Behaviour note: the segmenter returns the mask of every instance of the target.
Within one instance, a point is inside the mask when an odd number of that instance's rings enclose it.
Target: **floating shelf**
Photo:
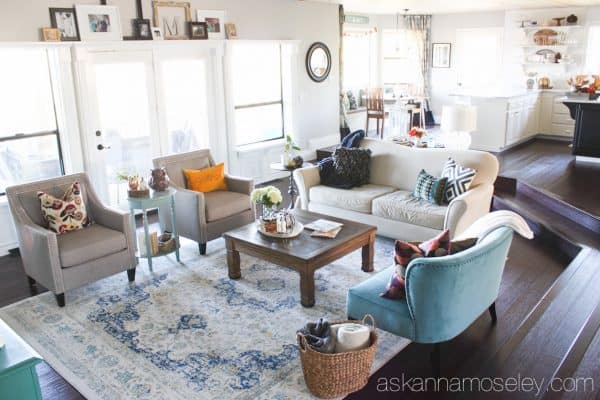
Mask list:
[[[578,44],[566,44],[546,45],[539,45],[531,44],[529,45],[521,45],[522,48],[531,48],[540,49],[567,48],[569,47],[574,48],[583,47]]]
[[[531,26],[520,28],[518,28],[524,30],[528,31],[535,30],[547,29],[560,30],[567,31],[573,29],[580,29],[585,27],[581,25],[569,25],[553,26],[549,26],[543,25],[545,26],[538,25],[540,26]]]

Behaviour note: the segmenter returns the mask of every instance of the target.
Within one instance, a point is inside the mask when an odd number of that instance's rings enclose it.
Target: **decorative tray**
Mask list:
[[[283,234],[284,233],[269,232],[265,231],[262,224],[258,224],[258,231],[262,234],[266,236],[276,238],[287,239],[296,237],[300,235],[304,229],[304,225],[300,222],[296,222],[291,232]]]

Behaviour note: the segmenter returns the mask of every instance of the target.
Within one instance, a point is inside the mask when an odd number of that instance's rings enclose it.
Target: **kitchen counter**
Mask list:
[[[596,100],[590,100],[586,97],[578,98],[565,96],[559,99],[565,105],[569,108],[571,118],[575,120],[575,127],[573,143],[573,153],[576,157],[576,161],[600,163],[600,101]]]
[[[449,96],[460,97],[466,97],[490,99],[506,99],[534,94],[545,93],[564,93],[569,89],[520,89],[503,89],[483,91],[463,90],[458,90],[449,94]]]

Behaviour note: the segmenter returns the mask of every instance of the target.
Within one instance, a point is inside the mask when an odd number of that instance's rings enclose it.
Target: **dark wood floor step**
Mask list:
[[[576,224],[581,225],[593,232],[600,235],[600,216],[592,214],[573,205],[566,202],[558,196],[542,188],[537,187],[521,181],[517,181],[516,190],[516,195],[532,200],[536,204],[564,217]]]
[[[594,249],[584,248],[544,295],[538,303],[521,323],[509,340],[488,360],[481,370],[481,376],[513,377],[518,374],[531,377],[548,384],[553,377],[571,373],[575,370],[585,355],[600,325],[600,293],[596,288],[600,287],[600,252]]]
[[[590,230],[557,213],[543,205],[536,202],[524,195],[508,193],[497,191],[494,196],[492,208],[496,210],[504,209],[513,211],[519,214],[525,218],[531,226],[536,235],[543,237],[549,242],[561,247],[567,253],[574,257],[582,246],[596,248],[600,248],[600,234]]]

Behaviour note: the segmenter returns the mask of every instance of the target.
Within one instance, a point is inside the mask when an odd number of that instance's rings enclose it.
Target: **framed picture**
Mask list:
[[[225,29],[224,25],[225,21],[225,11],[221,10],[197,10],[197,18],[198,22],[205,22],[207,25],[208,35],[209,39],[225,39]]]
[[[122,34],[120,18],[118,7],[103,5],[98,6],[92,5],[76,5],[75,7],[80,36],[83,41],[111,41],[122,40]]]
[[[189,25],[190,35],[191,39],[208,39],[208,35],[207,24],[204,22],[190,22]]]
[[[42,32],[43,40],[47,42],[57,42],[61,41],[61,32],[59,29],[55,28],[42,28]]]
[[[165,39],[188,39],[187,32],[188,23],[191,19],[190,2],[162,1],[153,1],[153,10],[154,26],[161,28]]]
[[[451,43],[433,43],[432,48],[433,46],[432,53],[432,68],[450,68],[451,50]]]
[[[134,19],[133,21],[134,31],[134,35],[136,39],[141,40],[152,40],[153,38],[151,30],[151,24],[149,19]]]
[[[163,40],[163,33],[161,28],[159,27],[151,27],[151,32],[153,41],[154,40]]]
[[[79,41],[80,39],[75,10],[74,8],[49,8],[51,24],[52,28],[57,28],[60,32],[60,41]]]
[[[237,30],[235,24],[231,23],[225,23],[225,28],[226,38],[231,40],[232,39],[238,39]]]

